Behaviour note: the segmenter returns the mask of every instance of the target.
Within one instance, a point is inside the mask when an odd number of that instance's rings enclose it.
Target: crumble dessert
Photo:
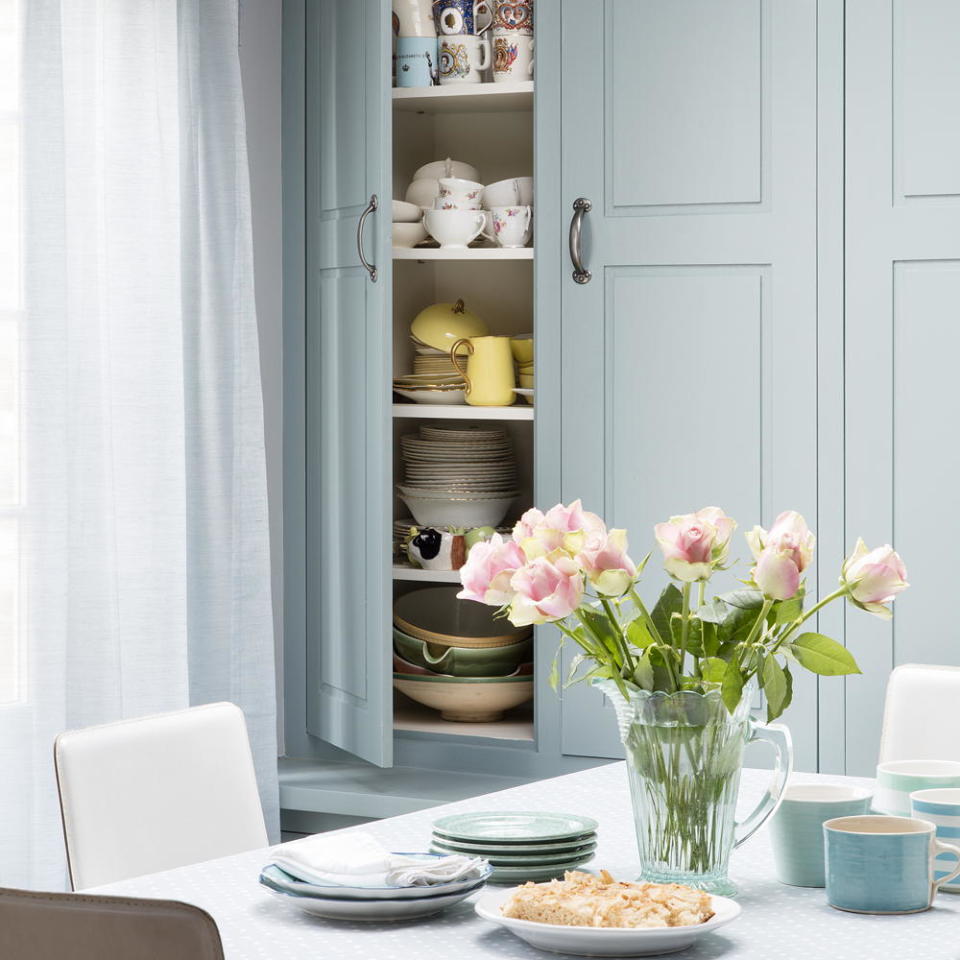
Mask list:
[[[559,925],[626,928],[669,927],[696,925],[707,921],[714,915],[709,894],[679,884],[634,883],[615,880],[605,869],[598,876],[578,871],[567,871],[563,879],[540,883],[529,882],[516,888],[501,910],[505,917]]]

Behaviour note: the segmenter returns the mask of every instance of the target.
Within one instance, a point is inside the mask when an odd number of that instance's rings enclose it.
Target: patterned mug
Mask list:
[[[491,26],[493,19],[488,0],[434,0],[433,11],[437,35],[445,36],[481,34]]]
[[[504,35],[497,32],[493,38],[493,82],[525,81],[532,79],[534,64],[533,54],[534,40],[531,36],[521,35]]]
[[[533,0],[494,0],[493,26],[495,33],[506,33],[532,36],[534,31]]]
[[[480,83],[482,79],[482,72],[490,67],[490,45],[486,38],[469,35],[458,35],[440,37],[439,64],[439,81],[441,85],[473,83]]]

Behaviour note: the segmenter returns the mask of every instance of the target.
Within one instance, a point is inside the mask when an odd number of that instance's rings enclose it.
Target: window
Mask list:
[[[21,269],[22,250],[21,201],[20,0],[0,0],[0,705],[20,698],[19,613],[19,539],[20,511],[22,507],[19,392],[20,332],[23,316]]]

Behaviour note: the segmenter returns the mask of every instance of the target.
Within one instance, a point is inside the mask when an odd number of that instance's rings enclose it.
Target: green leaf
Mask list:
[[[729,613],[729,609],[719,597],[715,597],[700,607],[696,612],[697,617],[703,622],[708,623],[718,624],[722,623]]]
[[[674,614],[679,614],[682,609],[682,592],[672,583],[666,586],[660,596],[657,603],[651,612],[651,619],[662,640],[669,643],[672,637],[671,622]]]
[[[705,622],[701,624],[701,634],[702,632],[701,644],[704,656],[711,657],[716,657],[720,649],[718,625],[711,622]]]
[[[794,597],[787,600],[779,601],[774,604],[771,611],[772,617],[772,622],[776,624],[784,624],[792,622],[799,618],[802,614],[803,610],[803,592],[801,589]]]
[[[553,658],[549,675],[549,683],[552,690],[556,693],[558,690],[560,681],[559,664],[559,660],[562,648],[558,646]]]
[[[771,722],[782,714],[787,705],[788,683],[784,670],[773,655],[769,655],[764,658],[760,679],[767,702],[767,722]]]
[[[852,654],[843,646],[834,640],[821,634],[812,632],[801,634],[790,646],[791,651],[801,665],[814,673],[825,676],[832,676],[856,674],[861,672]]]
[[[637,661],[634,671],[633,678],[634,682],[640,687],[645,690],[650,691],[654,690],[655,674],[654,669],[649,656],[641,656]]]
[[[582,653],[578,653],[572,658],[568,669],[567,676],[563,686],[565,690],[577,682],[576,674],[582,664],[587,660],[587,656]]]
[[[700,665],[703,679],[708,682],[717,683],[722,683],[726,671],[729,663],[719,658],[711,656],[702,660]]]
[[[740,702],[742,695],[744,680],[736,660],[731,660],[726,666],[722,681],[721,692],[722,699],[728,710],[732,714]]]
[[[628,641],[635,647],[641,649],[645,649],[653,643],[654,639],[650,633],[645,621],[642,617],[637,617],[627,625],[626,634]]]
[[[756,623],[761,607],[730,606],[728,615],[718,627],[718,638],[722,646],[729,650],[731,645],[735,645],[746,641]]]
[[[748,610],[756,610],[763,606],[763,593],[758,590],[747,589],[729,592],[725,594],[719,595],[718,599],[728,606]]]
[[[605,655],[612,657],[619,667],[622,663],[622,658],[612,624],[605,614],[589,607],[582,607],[581,611],[589,624],[594,636],[599,638],[605,649]]]

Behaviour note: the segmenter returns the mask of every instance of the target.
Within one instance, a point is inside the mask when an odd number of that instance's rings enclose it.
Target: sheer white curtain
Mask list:
[[[16,491],[0,514],[9,564],[0,563],[9,609],[0,609],[0,884],[56,888],[64,882],[62,843],[51,759],[53,736],[64,729],[226,698],[246,712],[269,823],[277,831],[275,704],[263,422],[254,296],[250,204],[239,66],[237,0],[18,0],[22,62],[18,112],[22,267],[18,309],[8,311],[16,332]],[[8,12],[17,0],[0,0]]]

